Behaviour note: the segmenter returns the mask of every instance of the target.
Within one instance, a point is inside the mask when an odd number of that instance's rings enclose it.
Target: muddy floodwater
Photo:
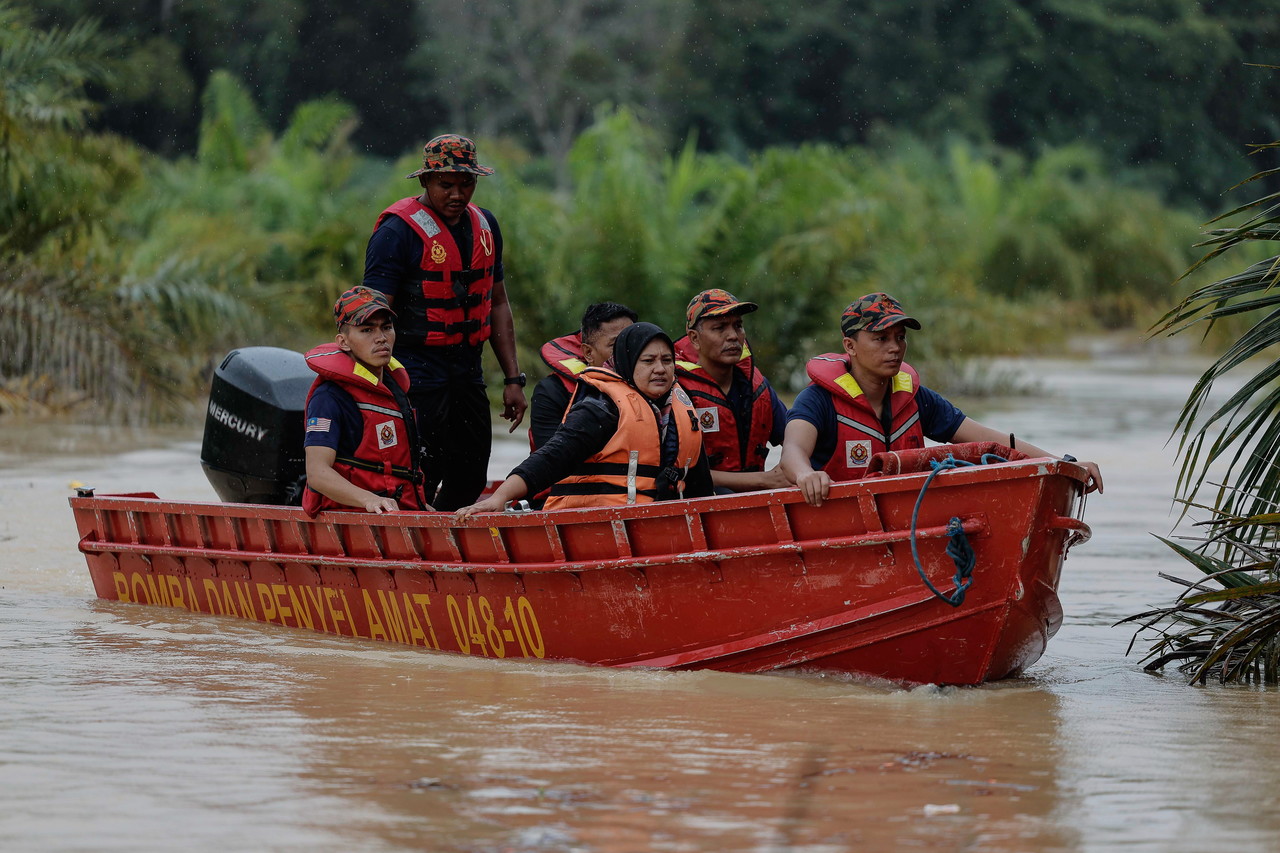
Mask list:
[[[1176,675],[1151,676],[1125,650],[1132,632],[1112,623],[1174,594],[1157,571],[1191,574],[1152,534],[1170,531],[1175,451],[1165,443],[1193,370],[1163,358],[1115,357],[1087,363],[1029,362],[1021,366],[1045,394],[967,409],[982,420],[1048,448],[1100,462],[1108,490],[1085,510],[1095,537],[1071,552],[1062,578],[1065,625],[1026,676],[974,689],[900,688],[835,677],[631,671],[465,658],[172,610],[96,600],[66,501],[74,481],[105,492],[152,491],[169,498],[214,499],[199,467],[199,432],[122,432],[0,424],[0,851],[791,851],[813,853],[858,850],[1033,851],[1270,851],[1280,848],[1280,743],[1275,690],[1189,687]],[[491,472],[501,476],[522,455],[523,441],[499,443]]]

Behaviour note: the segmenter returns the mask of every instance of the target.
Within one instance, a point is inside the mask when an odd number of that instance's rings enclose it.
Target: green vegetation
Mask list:
[[[1224,255],[1247,260],[1244,270],[1194,290],[1161,320],[1158,330],[1171,335],[1195,330],[1207,335],[1218,325],[1228,326],[1224,351],[1196,382],[1180,415],[1182,469],[1177,487],[1186,509],[1208,510],[1210,519],[1198,525],[1208,530],[1193,548],[1163,540],[1206,577],[1197,583],[1161,574],[1187,589],[1172,605],[1129,618],[1160,632],[1147,656],[1149,671],[1175,664],[1191,681],[1280,683],[1280,512],[1280,390],[1280,362],[1273,357],[1280,333],[1280,254],[1256,260],[1259,253],[1271,254],[1280,238],[1280,193],[1269,193],[1214,220],[1212,224],[1241,220],[1209,231],[1205,255],[1187,274]],[[1252,372],[1226,401],[1209,413],[1205,406],[1216,382],[1237,371]],[[1212,471],[1219,484],[1207,504],[1200,496]],[[1268,169],[1245,183],[1260,182],[1280,171]],[[1261,151],[1280,148],[1280,141],[1256,147]]]
[[[1114,172],[1114,151],[1080,145],[1009,147],[901,128],[819,143],[776,137],[750,151],[761,137],[727,130],[723,116],[709,132],[724,151],[708,151],[704,137],[648,120],[654,105],[636,94],[634,106],[602,107],[560,142],[519,120],[481,122],[480,152],[500,173],[482,181],[477,201],[498,213],[506,243],[506,265],[524,363],[536,372],[539,343],[573,328],[585,304],[608,296],[675,330],[691,293],[716,285],[768,306],[752,320],[754,347],[780,386],[799,376],[806,355],[835,348],[834,317],[854,296],[883,288],[902,298],[930,331],[916,338],[912,361],[957,364],[972,356],[1049,347],[1076,330],[1149,326],[1151,306],[1168,300],[1168,282],[1188,265],[1198,217]],[[302,348],[329,334],[325,318],[334,295],[360,280],[365,242],[377,211],[416,188],[407,181],[426,127],[402,132],[397,163],[363,154],[358,139],[371,116],[315,87],[295,102],[289,81],[261,82],[275,65],[252,65],[252,88],[229,71],[176,68],[167,77],[177,89],[201,83],[191,146],[161,155],[91,122],[97,108],[126,130],[121,99],[137,95],[142,45],[152,59],[195,44],[195,17],[216,13],[180,5],[168,10],[188,28],[140,41],[123,7],[106,7],[104,30],[86,22],[51,28],[0,0],[0,159],[8,191],[0,202],[0,411],[80,408],[84,413],[142,420],[179,414],[202,398],[212,366],[233,345],[270,344]],[[661,62],[633,57],[625,46],[648,26],[681,27],[682,38],[707,37],[689,15],[739,15],[736,4],[669,3],[680,14],[659,23],[637,5],[603,31],[584,0],[561,15],[570,55],[546,54],[571,69],[597,69],[613,50],[632,75],[615,79],[617,93],[654,92]],[[295,23],[297,38],[318,32],[310,18],[324,3],[272,6],[274,17],[233,21],[237,1],[204,23],[213,28],[270,25],[277,36]],[[516,38],[547,9],[533,1],[505,22],[502,39]],[[67,0],[44,5],[44,21],[70,18],[83,4]],[[169,106],[153,79],[149,93],[158,127]],[[555,96],[580,103],[570,73]],[[497,105],[514,82],[490,79]],[[236,57],[203,41],[205,59]],[[743,3],[763,27],[775,14]],[[469,117],[460,98],[450,114],[465,124]],[[737,62],[713,50],[717,69]]]
[[[1169,540],[1161,540],[1205,576],[1201,581],[1190,581],[1161,572],[1160,576],[1185,588],[1174,604],[1131,616],[1123,621],[1142,623],[1137,633],[1154,628],[1159,631],[1146,656],[1145,669],[1154,672],[1173,665],[1193,683],[1205,683],[1211,678],[1222,683],[1280,683],[1280,577],[1276,569],[1280,556],[1276,533],[1280,532],[1280,513],[1271,512],[1242,517],[1214,508],[1211,519],[1202,525],[1208,532],[1193,549]]]
[[[570,152],[601,102],[632,106],[669,141],[695,133],[701,148],[743,157],[754,151],[808,141],[840,146],[871,144],[887,131],[936,140],[953,134],[1036,158],[1044,150],[1090,140],[1110,172],[1128,181],[1140,167],[1149,186],[1206,205],[1247,170],[1238,141],[1274,138],[1271,106],[1280,98],[1280,82],[1245,65],[1268,61],[1280,30],[1275,0],[968,0],[808,0],[803,4],[740,0],[367,0],[357,5],[337,0],[223,0],[217,3],[134,3],[121,0],[39,0],[39,25],[71,27],[91,15],[119,42],[110,59],[117,80],[102,93],[102,126],[170,156],[191,151],[199,131],[199,99],[213,73],[224,69],[245,82],[275,132],[281,132],[298,104],[332,95],[352,105],[362,119],[355,144],[384,157],[394,157],[441,131],[467,128],[475,137],[520,139],[565,186]]]

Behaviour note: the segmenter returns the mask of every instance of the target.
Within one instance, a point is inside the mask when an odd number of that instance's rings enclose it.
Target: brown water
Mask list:
[[[974,414],[1043,446],[1099,461],[1109,489],[1086,510],[1096,536],[1071,554],[1062,579],[1065,626],[1025,678],[972,689],[898,689],[837,678],[646,672],[462,658],[175,611],[94,600],[66,499],[75,480],[108,492],[150,490],[171,498],[213,499],[198,466],[198,434],[33,429],[0,422],[0,851],[238,851],[242,850],[657,851],[1035,850],[1260,851],[1280,848],[1280,749],[1274,737],[1275,691],[1188,687],[1176,677],[1150,677],[1124,652],[1131,632],[1113,622],[1172,595],[1157,570],[1189,575],[1152,535],[1169,531],[1174,453],[1163,444],[1188,385],[1188,371],[1164,363],[1111,360],[1105,365],[1029,364],[1049,393]],[[492,472],[501,475],[522,453],[515,442],[501,444]]]

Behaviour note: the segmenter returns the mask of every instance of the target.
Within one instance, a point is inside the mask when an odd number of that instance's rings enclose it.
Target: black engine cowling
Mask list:
[[[229,502],[284,505],[299,505],[305,480],[304,437],[304,415],[307,392],[316,376],[300,353],[275,347],[247,347],[231,351],[215,371],[207,410],[201,458],[206,475],[221,500]]]

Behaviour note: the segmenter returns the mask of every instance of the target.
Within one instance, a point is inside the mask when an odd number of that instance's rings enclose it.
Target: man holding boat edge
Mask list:
[[[544,509],[551,510],[601,506],[633,505],[685,497],[705,497],[714,491],[693,403],[675,380],[675,350],[669,337],[656,325],[642,322],[629,325],[618,334],[609,366],[583,369],[573,402],[560,429],[517,467],[489,497],[455,513],[459,520],[476,513],[501,512],[507,503],[550,488]]]
[[[879,291],[862,297],[846,307],[841,319],[843,353],[826,354],[810,360],[807,369],[812,383],[798,395],[788,417],[781,465],[810,505],[819,505],[826,499],[832,482],[859,479],[865,474],[870,457],[877,452],[924,447],[924,437],[943,443],[995,441],[1034,456],[1053,456],[1044,450],[971,420],[942,396],[920,384],[918,375],[904,360],[907,348],[907,329],[920,330],[920,322],[905,314],[898,300]],[[1094,462],[1080,462],[1089,472],[1086,491],[1104,490],[1100,470]]]
[[[307,479],[302,508],[313,518],[324,509],[356,507],[375,514],[405,509],[431,509],[420,493],[422,483],[416,425],[407,393],[409,382],[406,369],[392,356],[395,341],[394,314],[382,293],[360,286],[345,291],[333,306],[337,330],[334,343],[317,346],[306,354],[307,365],[318,374],[309,392],[306,404],[304,449]]]
[[[512,311],[508,301],[502,259],[503,240],[494,214],[471,203],[480,176],[493,175],[494,169],[478,164],[475,143],[466,137],[448,134],[433,138],[424,147],[423,167],[406,177],[417,179],[424,192],[392,204],[381,213],[367,247],[363,285],[385,293],[400,319],[394,354],[407,370],[424,450],[423,467],[427,497],[441,510],[452,510],[473,503],[485,486],[491,446],[491,419],[481,363],[483,343],[489,340],[504,374],[503,417],[511,422],[510,433],[521,423],[527,406],[524,390],[525,375],[519,371]]]

